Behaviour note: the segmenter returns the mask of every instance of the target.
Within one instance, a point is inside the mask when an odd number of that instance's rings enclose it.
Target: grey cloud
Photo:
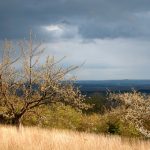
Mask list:
[[[0,0],[0,39],[8,38],[15,39],[22,38],[27,36],[30,28],[42,38],[49,39],[53,38],[45,31],[41,30],[40,26],[47,26],[51,24],[60,24],[61,22],[70,23],[70,25],[78,27],[79,32],[78,34],[84,38],[90,39],[101,38],[111,38],[126,37],[124,38],[133,37],[150,37],[150,32],[147,31],[150,23],[150,17],[145,18],[134,14],[140,14],[145,13],[145,16],[150,15],[146,13],[150,11],[150,0],[41,0],[43,1],[35,0]],[[68,39],[73,37],[70,32],[61,38],[68,38]]]

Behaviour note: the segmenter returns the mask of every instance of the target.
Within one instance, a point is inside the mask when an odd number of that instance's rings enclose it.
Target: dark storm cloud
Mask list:
[[[150,1],[148,0],[0,0],[0,39],[9,38],[16,39],[26,37],[31,29],[36,33],[42,38],[45,37],[50,39],[53,38],[47,31],[41,28],[42,27],[54,24],[69,24],[71,28],[71,26],[76,26],[78,29],[78,34],[85,38],[93,39],[96,38],[102,38],[133,37],[150,37],[150,31],[148,31],[150,23]],[[74,35],[68,31],[67,34],[63,34],[63,38],[69,38]]]

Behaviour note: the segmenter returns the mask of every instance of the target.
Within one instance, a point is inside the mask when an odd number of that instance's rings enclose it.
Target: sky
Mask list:
[[[150,12],[150,0],[0,0],[0,41],[3,41],[4,39],[17,40],[28,38],[30,29],[38,38],[38,39],[43,41],[46,47],[45,54],[43,57],[49,55],[53,55],[58,59],[65,56],[64,65],[77,65],[82,66],[74,72],[73,72],[68,75],[76,75],[78,80],[102,80],[125,79],[150,79]]]

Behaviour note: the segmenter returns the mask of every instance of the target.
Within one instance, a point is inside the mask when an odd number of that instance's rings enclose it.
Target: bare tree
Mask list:
[[[30,112],[34,109],[38,108],[42,105],[50,105],[54,103],[61,102],[67,105],[70,105],[78,109],[87,109],[89,106],[84,103],[84,97],[79,90],[79,89],[74,87],[71,80],[66,80],[66,75],[71,71],[77,68],[76,66],[72,66],[65,68],[58,64],[64,59],[62,59],[55,61],[54,57],[47,57],[45,63],[43,64],[40,63],[40,56],[44,49],[42,47],[41,43],[37,44],[33,43],[32,36],[30,33],[30,37],[29,41],[24,41],[19,43],[18,47],[21,54],[21,57],[16,58],[12,59],[12,46],[9,41],[5,41],[5,46],[3,50],[4,53],[1,60],[0,69],[0,118],[1,122],[10,124],[19,125],[23,116],[28,112]]]
[[[149,137],[150,137],[150,133],[149,129],[146,128],[145,125],[144,126],[146,119],[149,123],[150,121],[150,96],[148,95],[140,94],[142,93],[134,91],[130,93],[122,93],[118,94],[110,93],[110,97],[109,95],[110,100],[117,101],[118,101],[119,106],[120,116],[122,113],[122,119],[127,121],[135,125],[138,131],[144,135],[144,136]],[[112,109],[115,111],[117,110]]]

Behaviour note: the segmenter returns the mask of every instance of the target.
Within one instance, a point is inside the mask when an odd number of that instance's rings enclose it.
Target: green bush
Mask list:
[[[49,128],[49,127],[53,128],[70,129],[75,130],[79,125],[81,121],[82,115],[82,113],[77,111],[71,107],[70,106],[66,106],[61,103],[56,104],[51,106],[48,106],[40,108],[38,114],[40,115],[34,115],[30,117],[28,114],[25,118],[24,116],[23,123],[25,125],[37,125],[42,127],[46,127]],[[40,117],[43,116],[45,117]]]
[[[77,129],[78,131],[82,131],[89,132],[99,133],[100,119],[100,115],[96,114],[88,115],[83,114],[85,115],[82,115],[82,117],[79,127]]]
[[[103,115],[97,114],[98,113],[90,114],[86,114],[78,111],[69,106],[66,106],[60,103],[50,106],[45,106],[38,109],[37,114],[38,115],[32,115],[26,114],[28,115],[23,118],[23,124],[26,125],[30,126],[37,125],[41,127],[51,128],[68,129],[80,131],[91,132],[98,133],[117,134],[125,136],[135,137],[136,136],[140,136],[139,132],[136,129],[133,125],[128,123],[121,120],[120,114],[114,113],[110,113],[108,112]]]
[[[102,123],[101,126],[101,132],[113,134],[118,134],[120,135],[134,137],[132,136],[136,137],[134,136],[140,136],[140,134],[136,129],[134,125],[129,123],[130,122],[124,121],[121,119],[121,114],[119,114],[116,112],[114,113],[106,113],[105,115],[101,116]]]

